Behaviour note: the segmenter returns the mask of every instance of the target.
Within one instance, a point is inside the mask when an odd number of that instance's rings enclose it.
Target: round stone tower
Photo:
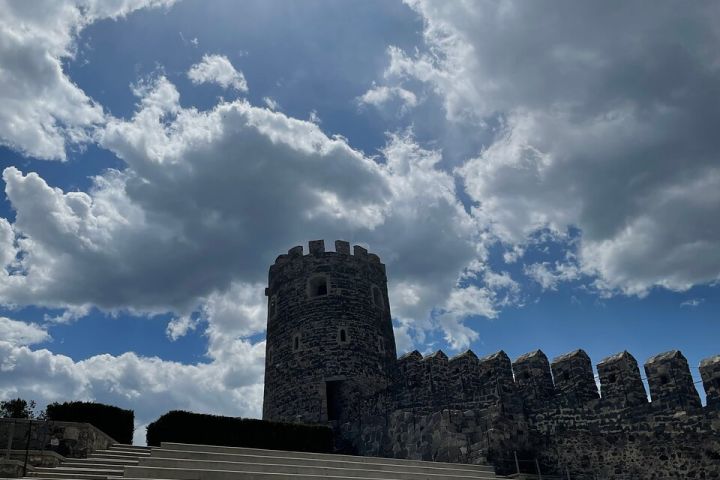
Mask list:
[[[342,420],[358,413],[362,398],[388,386],[393,376],[396,358],[396,350],[389,306],[385,268],[379,257],[356,245],[351,255],[349,242],[335,241],[335,252],[326,252],[322,240],[309,242],[309,254],[303,256],[303,246],[298,246],[279,256],[270,269],[267,289],[268,311],[263,417],[267,420],[315,422]]]

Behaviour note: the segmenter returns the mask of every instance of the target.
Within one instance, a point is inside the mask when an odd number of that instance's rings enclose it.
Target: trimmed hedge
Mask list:
[[[147,426],[147,444],[151,446],[159,446],[161,442],[169,442],[241,447],[326,453],[333,453],[333,432],[331,428],[323,425],[314,425],[274,422],[255,419],[246,419],[195,413],[177,410],[168,412]]]
[[[134,411],[126,410],[114,406],[90,402],[66,402],[61,404],[54,403],[47,406],[46,413],[48,420],[76,422],[85,422],[91,424],[120,443],[132,444],[134,427]]]

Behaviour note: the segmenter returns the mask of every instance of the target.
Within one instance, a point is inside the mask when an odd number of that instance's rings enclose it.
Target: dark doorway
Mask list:
[[[342,388],[344,383],[342,380],[326,381],[326,388],[327,410],[328,420],[339,420],[341,415],[343,400],[343,395]]]

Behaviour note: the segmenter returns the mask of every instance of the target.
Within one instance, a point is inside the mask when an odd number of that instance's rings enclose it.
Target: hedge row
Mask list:
[[[159,446],[161,442],[169,442],[214,445],[327,453],[333,453],[333,432],[331,428],[321,425],[311,425],[275,422],[252,419],[235,418],[181,411],[170,411],[147,427],[147,444],[151,446]]]
[[[65,403],[54,403],[47,406],[46,413],[48,420],[76,422],[85,422],[91,424],[120,443],[132,444],[134,427],[134,412],[130,410],[125,410],[118,407],[98,403],[86,402],[67,402]]]

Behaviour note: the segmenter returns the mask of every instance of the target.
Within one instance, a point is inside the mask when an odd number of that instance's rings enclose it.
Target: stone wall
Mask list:
[[[514,451],[522,461],[538,462],[544,473],[570,473],[572,478],[611,479],[720,478],[720,405],[717,387],[720,376],[720,356],[704,360],[700,367],[709,405],[702,408],[685,357],[677,350],[652,357],[645,365],[652,401],[648,401],[637,362],[627,351],[609,357],[597,364],[601,389],[598,393],[589,357],[581,349],[549,361],[540,350],[521,356],[511,365],[503,351],[479,360],[471,351],[450,359],[440,352],[424,357],[415,351],[398,359],[398,379],[382,401],[368,408],[354,421],[343,424],[338,434],[360,454],[392,457],[467,463],[477,463],[486,459],[495,465],[499,473],[515,472]],[[442,376],[442,390],[437,389],[437,376]]]
[[[12,434],[11,449],[24,451],[27,447],[31,450],[53,451],[65,457],[80,458],[85,458],[94,451],[108,448],[116,441],[89,423],[64,422],[56,421],[43,421],[19,419],[0,419],[0,448],[5,449],[8,445],[9,436]],[[28,430],[30,434],[28,444]]]

